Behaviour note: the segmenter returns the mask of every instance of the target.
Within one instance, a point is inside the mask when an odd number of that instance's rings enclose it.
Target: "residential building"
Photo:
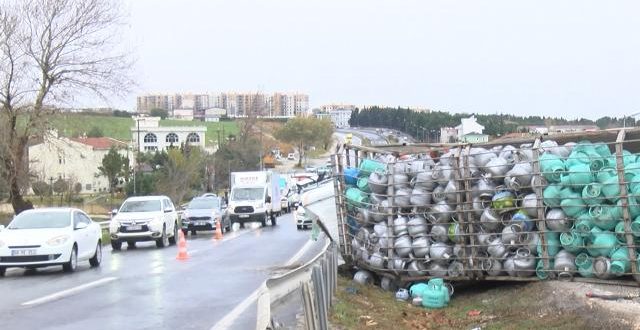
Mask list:
[[[138,113],[148,114],[153,109],[162,109],[170,112],[174,109],[175,97],[174,95],[162,94],[146,94],[148,95],[138,96],[137,99],[137,109]]]
[[[477,123],[475,116],[472,116],[468,118],[461,118],[461,124],[455,127],[458,131],[457,136],[459,140],[464,136],[471,133],[475,133],[482,134],[484,129],[484,126]]]
[[[454,128],[448,127],[444,127],[440,129],[440,142],[443,143],[466,142],[471,143],[480,143],[488,141],[488,135],[483,134],[484,126],[477,123],[475,116],[461,119],[461,124]]]
[[[205,148],[205,135],[207,128],[204,126],[159,126],[160,117],[143,117],[139,116],[134,118],[136,125],[130,129],[132,134],[133,145],[139,150],[143,152],[150,151],[166,150],[173,147],[179,147],[184,144],[188,144]]]
[[[181,120],[185,120],[190,121],[194,119],[194,114],[195,110],[191,109],[174,109],[171,117],[174,119]]]
[[[158,108],[166,110],[171,114],[176,109],[192,109],[194,119],[205,120],[205,110],[211,108],[220,108],[226,110],[226,115],[232,117],[241,117],[252,115],[270,117],[283,117],[306,116],[310,115],[309,104],[309,95],[300,93],[283,93],[277,92],[270,95],[259,92],[229,92],[221,93],[195,94],[191,93],[165,94],[151,94],[139,96],[137,102],[138,113],[148,114],[151,109]]]
[[[209,122],[218,122],[223,115],[224,117],[227,113],[228,112],[224,109],[220,108],[210,108],[205,110],[205,114],[204,121]]]
[[[322,105],[320,108],[322,112],[328,112],[333,110],[337,110],[342,109],[355,111],[355,105],[350,104],[334,103],[332,104]]]
[[[332,121],[336,128],[341,128],[350,127],[349,123],[350,117],[351,119],[352,110],[344,109],[336,109],[332,110],[322,113],[317,113],[316,118],[322,119],[327,118]]]
[[[448,127],[442,127],[440,130],[440,143],[454,143],[458,141],[458,131],[456,128]]]
[[[74,138],[58,137],[57,133],[53,132],[45,137],[42,142],[29,147],[29,160],[30,172],[37,176],[38,180],[49,183],[60,178],[67,180],[72,185],[79,183],[82,187],[79,193],[95,193],[109,190],[109,183],[107,177],[100,174],[98,169],[102,164],[102,160],[112,147],[117,148],[120,154],[132,159],[127,143],[107,137],[93,138]]]

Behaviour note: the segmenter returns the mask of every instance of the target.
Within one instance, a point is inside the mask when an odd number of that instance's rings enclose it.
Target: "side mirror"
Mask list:
[[[111,212],[111,214],[112,216],[117,214],[118,213],[118,209],[113,209]]]
[[[83,222],[78,223],[75,227],[74,230],[79,230],[84,229],[88,227],[88,224]]]
[[[164,211],[164,213],[168,213],[173,212],[173,209],[171,208],[165,208]]]

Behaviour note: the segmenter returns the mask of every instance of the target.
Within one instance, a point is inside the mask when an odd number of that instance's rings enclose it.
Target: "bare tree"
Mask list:
[[[127,73],[132,64],[127,55],[118,44],[117,29],[123,22],[120,7],[116,2],[109,0],[7,0],[0,3],[0,163],[9,185],[9,197],[16,214],[32,206],[23,199],[19,178],[25,175],[28,163],[26,151],[30,140],[44,135],[57,106],[73,100],[77,93],[90,92],[104,99],[109,95],[123,95],[132,83]]]

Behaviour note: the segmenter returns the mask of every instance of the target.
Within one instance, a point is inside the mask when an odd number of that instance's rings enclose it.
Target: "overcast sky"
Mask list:
[[[113,105],[134,110],[136,94],[151,92],[193,91],[298,91],[308,93],[312,107],[334,102],[342,103],[417,106],[453,112],[504,113],[596,118],[606,115],[617,116],[640,112],[640,18],[640,1],[537,0],[533,1],[463,1],[306,0],[128,0],[127,7],[131,23],[125,35],[137,59],[136,69],[139,85],[130,97]]]

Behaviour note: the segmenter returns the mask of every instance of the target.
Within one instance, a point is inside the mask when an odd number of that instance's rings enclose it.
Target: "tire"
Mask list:
[[[74,245],[72,249],[69,261],[67,263],[63,264],[63,269],[64,271],[69,273],[74,272],[77,268],[77,247]]]
[[[159,248],[163,248],[168,246],[169,244],[169,242],[166,231],[166,227],[163,227],[163,229],[162,234],[160,238],[156,239],[156,246]]]
[[[120,251],[122,247],[122,242],[120,241],[116,241],[112,240],[111,243],[112,249],[118,251]]]
[[[98,241],[96,248],[95,254],[94,255],[89,261],[91,267],[97,267],[101,264],[102,258],[102,248],[101,243],[102,242]]]
[[[277,218],[276,217],[272,217],[271,220],[271,224],[272,226],[276,226],[277,224],[277,220],[276,220]]]
[[[174,228],[172,237],[169,237],[169,243],[170,245],[174,245],[177,243],[178,231],[178,224],[176,223],[174,223]]]
[[[0,277],[4,277],[6,273],[6,268],[4,267],[0,267]]]
[[[297,230],[302,230],[303,229],[302,226],[298,225],[297,226]]]
[[[261,221],[261,225],[262,227],[266,227],[266,222],[268,217],[266,214],[263,219]]]
[[[189,232],[187,229],[181,229],[185,237],[186,236],[187,236]]]
[[[197,235],[197,231],[195,230],[191,230],[191,234],[192,236]]]

